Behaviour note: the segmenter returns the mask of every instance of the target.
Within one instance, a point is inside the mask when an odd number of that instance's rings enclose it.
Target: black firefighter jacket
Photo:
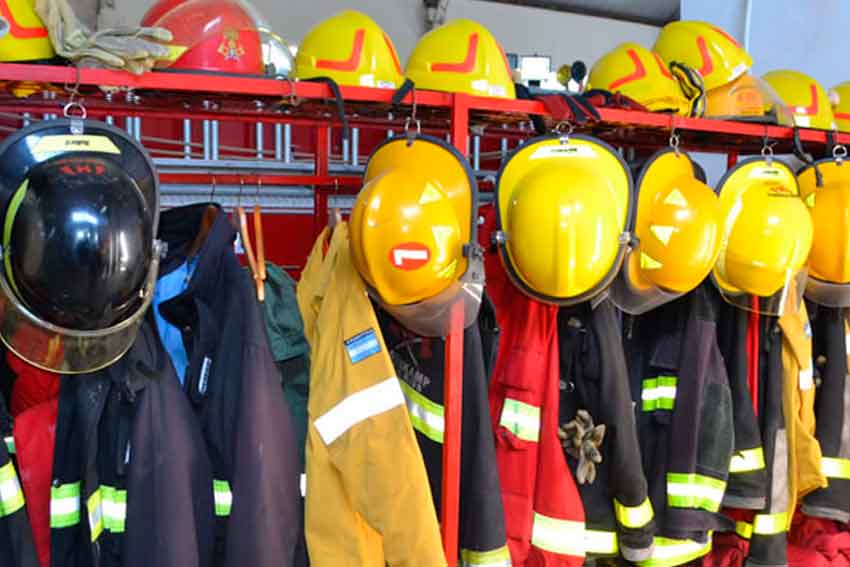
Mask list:
[[[597,465],[596,481],[578,485],[586,517],[586,550],[588,554],[605,556],[619,553],[629,561],[648,560],[652,555],[655,523],[652,505],[648,496],[647,481],[641,468],[637,432],[621,335],[621,327],[614,305],[607,299],[594,307],[588,302],[572,307],[560,308],[558,315],[558,331],[560,366],[560,396],[559,421],[562,425],[576,418],[578,410],[587,410],[596,425],[602,424],[606,428],[601,448],[602,462]],[[575,475],[578,463],[575,458],[568,456],[567,461]]]
[[[731,529],[730,522],[720,515],[734,443],[733,405],[725,366],[717,344],[716,309],[707,282],[685,296],[642,315],[625,318],[625,342],[638,421],[643,465],[650,487],[650,494],[656,514],[659,534],[654,559],[664,559],[668,565],[683,564],[709,552],[711,548],[710,531]]]
[[[201,204],[173,209],[162,213],[158,237],[168,245],[168,253],[161,266],[161,273],[166,273],[183,263],[202,239],[195,271],[184,292],[160,305],[160,314],[182,331],[189,362],[186,372],[184,388],[202,428],[214,477],[212,483],[216,521],[215,565],[230,567],[278,567],[291,564],[301,522],[298,454],[291,421],[281,389],[279,373],[271,355],[262,317],[251,281],[240,267],[233,250],[235,231],[224,213],[218,210],[204,240],[203,232],[214,206]]]

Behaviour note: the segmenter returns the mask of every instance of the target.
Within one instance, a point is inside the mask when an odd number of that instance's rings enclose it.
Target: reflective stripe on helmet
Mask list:
[[[762,447],[755,447],[757,448],[739,451],[734,454],[730,460],[729,473],[735,473],[751,472],[753,471],[765,469],[765,461]]]
[[[628,528],[636,529],[641,528],[648,524],[653,518],[654,513],[650,500],[647,498],[640,504],[636,506],[626,506],[621,503],[615,497],[614,502],[615,514],[618,523]]]
[[[690,540],[679,540],[660,537],[654,538],[654,546],[651,558],[645,561],[640,562],[641,567],[671,567],[683,564],[705,555],[711,551],[712,541],[712,533],[708,532],[706,543],[701,543]]]
[[[405,403],[398,378],[391,376],[383,381],[366,388],[350,395],[338,403],[332,408],[314,421],[314,425],[325,444],[329,445],[355,425],[370,418],[381,414]]]
[[[754,519],[753,526],[753,533],[763,535],[775,535],[786,531],[787,527],[787,513],[782,512],[771,514],[757,514]]]
[[[413,427],[425,436],[438,443],[443,443],[444,425],[444,411],[443,406],[432,401],[414,389],[403,380],[399,380]]]
[[[11,260],[11,256],[8,252],[10,248],[12,230],[14,226],[14,222],[17,212],[27,193],[30,179],[26,178],[21,184],[13,195],[9,203],[3,225],[3,236],[2,245],[4,253],[3,256],[3,262],[7,280],[15,293],[19,293],[12,269]]]
[[[678,378],[674,376],[659,376],[654,378],[643,380],[641,396],[643,411],[648,412],[662,410],[673,410],[675,405]]]
[[[233,498],[229,482],[225,480],[213,480],[214,503],[215,509],[215,515],[221,517],[226,517],[230,515],[232,508],[232,502]]]
[[[23,492],[15,470],[11,462],[8,462],[0,468],[0,517],[8,516],[23,508],[25,501]]]
[[[499,425],[506,428],[519,438],[528,441],[537,442],[539,438],[540,420],[540,408],[511,398],[505,398]]]
[[[533,546],[543,550],[558,554],[584,557],[584,535],[585,527],[583,522],[556,519],[535,512],[534,516],[531,542]]]
[[[612,531],[588,530],[585,531],[584,538],[585,552],[602,555],[615,555],[619,553],[617,534]]]
[[[486,551],[476,551],[465,549],[461,549],[461,567],[511,567],[511,559],[507,545],[497,549]]]
[[[850,459],[822,457],[821,464],[821,471],[824,476],[828,478],[846,479],[850,479]]]
[[[76,525],[80,522],[80,511],[81,507],[80,498],[80,481],[75,483],[63,484],[56,486],[51,486],[50,495],[50,528],[64,528]]]
[[[721,480],[698,474],[667,473],[667,502],[669,506],[679,508],[700,508],[712,512],[718,512],[721,506],[727,483]]]

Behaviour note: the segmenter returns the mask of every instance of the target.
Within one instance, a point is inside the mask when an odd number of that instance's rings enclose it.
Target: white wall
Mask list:
[[[699,19],[718,24],[746,45],[754,61],[754,71],[758,76],[775,69],[793,69],[806,73],[820,82],[824,88],[829,88],[841,82],[850,80],[850,63],[845,55],[850,51],[850,4],[847,0],[822,0],[803,2],[796,0],[751,0],[750,37],[745,36],[745,21],[747,0],[681,0],[682,19]]]
[[[469,18],[477,20],[491,30],[507,51],[525,55],[537,53],[552,56],[554,66],[580,59],[589,64],[623,41],[634,41],[651,47],[658,32],[656,27],[585,16],[472,0],[449,0],[448,18]],[[421,0],[252,0],[277,33],[289,40],[298,43],[311,26],[343,9],[357,9],[368,14],[379,23],[392,38],[402,60],[406,59],[424,30],[424,11]],[[103,3],[99,27],[137,23],[154,1],[150,0],[114,0],[115,8],[109,8]]]
[[[746,46],[754,61],[753,72],[759,76],[773,69],[791,69],[801,71],[811,76],[827,89],[841,82],[850,80],[850,64],[846,56],[850,49],[850,4],[847,0],[822,0],[801,2],[797,0],[751,0],[751,10],[749,38],[745,32],[747,0],[681,0],[681,19],[704,20],[720,26]],[[698,160],[706,167],[710,180],[716,182],[725,170],[725,157],[698,156]]]

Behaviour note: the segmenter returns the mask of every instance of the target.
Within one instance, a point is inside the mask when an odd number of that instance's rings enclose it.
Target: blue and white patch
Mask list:
[[[374,330],[368,329],[344,341],[344,344],[353,365],[375,354],[379,353],[381,349],[379,341]]]

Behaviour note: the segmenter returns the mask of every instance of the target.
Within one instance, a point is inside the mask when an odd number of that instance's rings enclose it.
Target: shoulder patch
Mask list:
[[[355,364],[381,351],[380,343],[374,330],[371,328],[345,340],[344,344],[352,364]]]

